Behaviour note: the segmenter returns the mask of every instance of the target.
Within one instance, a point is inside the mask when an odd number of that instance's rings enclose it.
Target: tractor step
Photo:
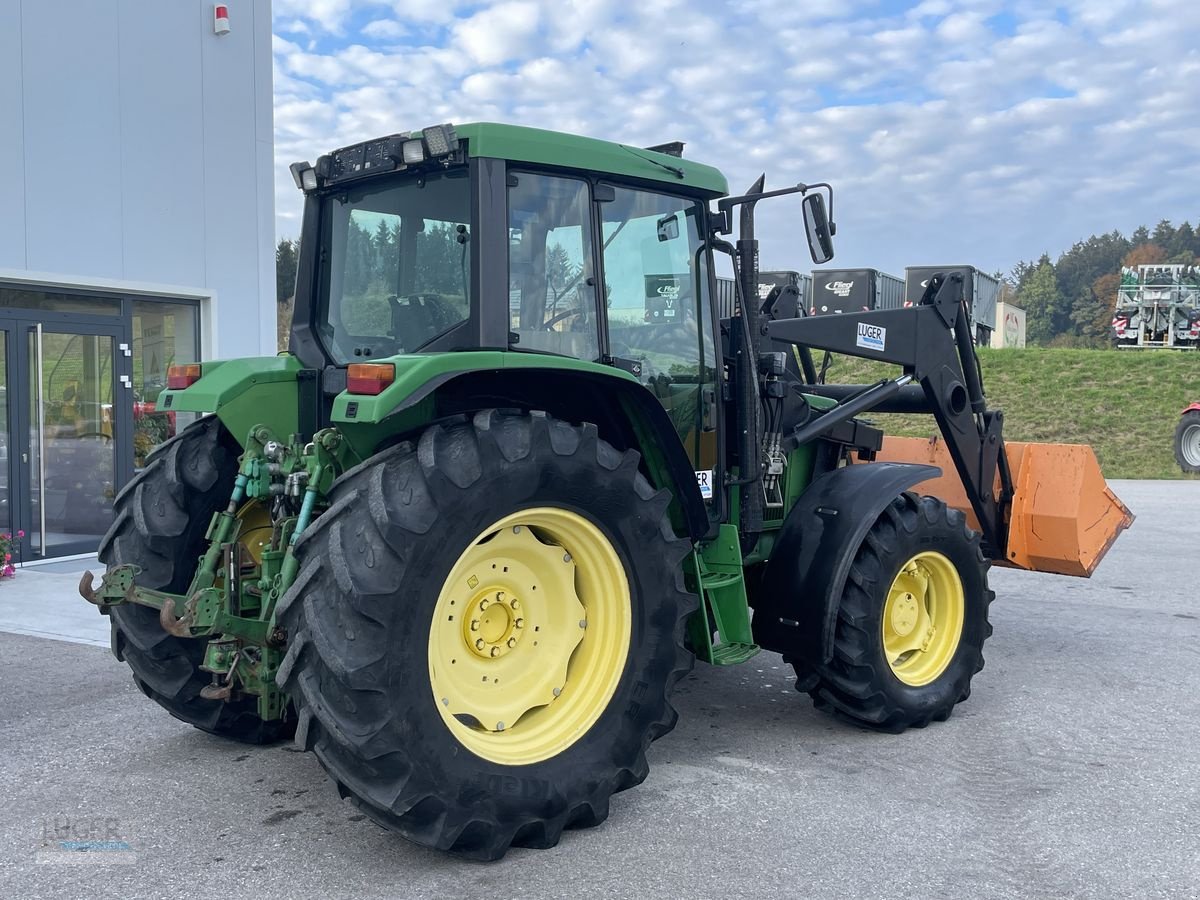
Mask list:
[[[693,619],[692,643],[699,658],[716,665],[737,665],[753,657],[760,649],[753,639],[746,593],[739,540],[736,527],[727,524],[721,526],[717,538],[693,555],[695,584],[701,596],[701,608]]]
[[[737,665],[747,661],[759,653],[761,648],[757,644],[729,643],[713,647],[711,658],[713,664],[723,666]]]

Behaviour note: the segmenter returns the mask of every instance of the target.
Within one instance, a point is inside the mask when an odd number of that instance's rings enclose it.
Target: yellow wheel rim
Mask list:
[[[884,651],[891,671],[900,681],[912,686],[924,686],[937,679],[949,666],[959,645],[964,620],[965,604],[963,585],[957,570],[947,557],[938,552],[926,551],[911,558],[896,576],[889,590],[882,617],[882,628]]]
[[[428,661],[433,698],[445,724],[460,743],[479,756],[503,765],[524,765],[550,758],[567,749],[593,726],[612,700],[626,663],[631,635],[631,597],[623,564],[609,539],[590,520],[564,509],[540,506],[509,515],[476,535],[454,564],[437,600],[430,629]]]
[[[238,540],[248,552],[256,564],[261,564],[262,552],[270,547],[273,533],[273,525],[268,508],[256,501],[249,501],[241,506],[236,515],[241,524]]]

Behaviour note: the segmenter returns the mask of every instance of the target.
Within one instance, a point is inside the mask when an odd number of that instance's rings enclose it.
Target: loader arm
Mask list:
[[[933,277],[918,307],[772,321],[768,326],[769,337],[796,345],[898,364],[904,368],[903,377],[869,386],[808,386],[806,390],[838,399],[840,405],[798,431],[792,438],[800,444],[819,436],[845,420],[866,411],[901,407],[934,415],[983,537],[985,554],[994,559],[1007,558],[1008,522],[1014,486],[1002,437],[1003,412],[987,408],[964,304],[962,276]]]

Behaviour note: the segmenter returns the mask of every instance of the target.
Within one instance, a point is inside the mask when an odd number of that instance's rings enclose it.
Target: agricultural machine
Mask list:
[[[1200,349],[1200,267],[1171,264],[1154,264],[1122,268],[1112,325],[1114,345],[1119,348],[1159,348]]]
[[[292,167],[305,202],[290,353],[174,367],[158,408],[206,415],[165,443],[116,501],[115,521],[102,545],[103,581],[85,576],[79,591],[111,618],[113,649],[144,692],[178,718],[208,732],[257,743],[293,734],[367,816],[423,845],[493,859],[513,846],[552,847],[566,827],[592,826],[607,818],[611,796],[647,777],[646,747],[676,724],[670,691],[697,659],[717,665],[741,664],[765,648],[782,654],[818,707],[866,727],[892,732],[945,719],[967,697],[989,633],[988,563],[1087,576],[1131,516],[1107,488],[1089,447],[1004,444],[1001,412],[987,406],[958,276],[934,276],[916,307],[805,318],[788,281],[724,318],[715,316],[714,255],[732,256],[740,298],[758,296],[756,205],[787,198],[797,202],[814,263],[832,258],[832,188],[822,183],[731,196],[718,170],[682,158],[678,144],[646,149],[517,126],[438,126],[361,143]],[[812,354],[826,350],[894,362],[898,376],[872,385],[818,385]],[[890,441],[863,413],[931,412],[941,435],[932,441]]]
[[[1174,452],[1177,463],[1185,473],[1200,474],[1200,402],[1194,402],[1184,409],[1175,430],[1174,439]]]

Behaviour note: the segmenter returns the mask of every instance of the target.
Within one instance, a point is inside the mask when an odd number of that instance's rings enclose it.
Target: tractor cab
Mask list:
[[[403,355],[480,350],[570,358],[623,371],[648,389],[665,411],[706,496],[717,479],[722,368],[721,343],[714,314],[715,279],[713,256],[719,231],[728,231],[729,213],[710,209],[710,203],[728,194],[725,180],[715,169],[681,158],[679,144],[645,149],[503,125],[480,124],[455,127],[443,125],[355,145],[291,168],[306,198],[292,351],[302,364],[322,372],[329,398],[347,387],[340,373],[350,366]],[[829,227],[819,195],[809,194],[803,208],[814,259],[830,257]]]

